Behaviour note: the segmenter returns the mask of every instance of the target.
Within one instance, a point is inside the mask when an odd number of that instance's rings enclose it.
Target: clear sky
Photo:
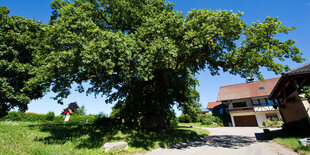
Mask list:
[[[310,0],[261,0],[257,1],[251,0],[169,0],[175,4],[176,4],[175,9],[181,11],[185,14],[192,9],[232,10],[234,12],[238,12],[239,10],[245,14],[241,17],[249,24],[257,21],[263,21],[268,16],[277,17],[287,26],[297,26],[296,30],[292,31],[287,35],[280,35],[277,37],[283,40],[290,38],[297,41],[296,45],[304,54],[304,58],[310,58],[310,43],[309,39],[310,33]],[[80,94],[72,90],[72,94],[68,98],[64,100],[65,104],[61,105],[49,98],[55,95],[51,93],[46,94],[42,99],[35,100],[30,103],[28,111],[33,112],[46,113],[49,111],[54,111],[57,115],[71,102],[77,101],[80,106],[85,105],[87,113],[98,114],[100,111],[106,114],[110,114],[112,105],[105,104],[104,97],[87,96],[84,94]],[[10,15],[22,16],[48,23],[51,12],[49,5],[52,0],[0,0],[0,6],[7,6],[11,11]],[[225,73],[218,76],[211,76],[208,70],[200,72],[198,76],[201,85],[197,88],[200,93],[200,101],[204,108],[208,104],[206,103],[216,100],[219,87],[222,86],[240,83],[244,83],[245,79]],[[279,76],[265,70],[267,69],[261,69],[265,79]],[[291,61],[285,61],[284,64],[288,64],[291,68],[295,68],[310,61],[308,60],[301,64],[298,64]],[[176,111],[177,115],[179,115],[180,111]]]

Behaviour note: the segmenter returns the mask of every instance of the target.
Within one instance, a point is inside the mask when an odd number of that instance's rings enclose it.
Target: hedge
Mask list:
[[[32,122],[39,121],[52,121],[54,118],[55,117],[54,112],[50,112],[45,115],[36,114],[32,113],[15,112],[9,112],[6,116],[0,119],[2,121],[28,121]]]

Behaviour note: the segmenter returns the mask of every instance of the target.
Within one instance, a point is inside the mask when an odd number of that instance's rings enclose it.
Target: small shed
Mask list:
[[[306,85],[310,85],[310,63],[309,63],[302,66],[282,74],[281,78],[279,80],[269,96],[269,99],[273,100],[276,104],[274,106],[279,109],[281,115],[285,124],[284,125],[285,128],[292,129],[310,127],[310,105],[305,97],[301,93],[300,89]]]

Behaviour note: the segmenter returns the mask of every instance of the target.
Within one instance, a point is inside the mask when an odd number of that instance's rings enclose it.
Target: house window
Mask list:
[[[266,118],[269,119],[273,119],[271,118],[278,119],[278,115],[276,113],[272,113],[270,114],[266,114]]]
[[[270,105],[274,105],[274,102],[270,100],[267,100],[269,106]]]
[[[247,106],[246,102],[236,102],[238,103],[233,103],[233,107],[235,108],[240,107],[246,107]]]
[[[260,90],[264,90],[266,88],[262,87],[257,88]]]

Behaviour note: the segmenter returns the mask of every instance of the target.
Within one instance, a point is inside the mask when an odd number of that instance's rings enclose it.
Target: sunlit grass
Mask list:
[[[277,130],[279,131],[273,131],[269,133],[267,133],[264,135],[276,142],[284,145],[299,153],[300,154],[310,155],[310,147],[306,147],[299,144],[299,140],[303,138],[310,136],[308,135],[302,135],[299,133],[298,132],[292,133],[285,132],[281,130]]]
[[[134,154],[142,151],[142,153],[155,148],[168,146],[174,144],[205,136],[210,132],[201,129],[184,127],[179,127],[169,130],[164,133],[160,133],[153,131],[137,129],[131,129],[124,127],[107,125],[99,126],[88,124],[66,124],[30,122],[16,122],[2,121],[0,124],[0,154],[60,154],[58,155],[67,154],[105,154],[102,148],[105,142],[126,141],[129,145],[129,150],[122,150],[118,152],[106,153],[109,154]],[[192,131],[196,132],[198,136],[192,135]]]
[[[204,125],[199,122],[194,122],[196,123],[179,123],[180,126],[190,126],[203,127],[212,128],[216,128],[220,126],[218,125]]]

